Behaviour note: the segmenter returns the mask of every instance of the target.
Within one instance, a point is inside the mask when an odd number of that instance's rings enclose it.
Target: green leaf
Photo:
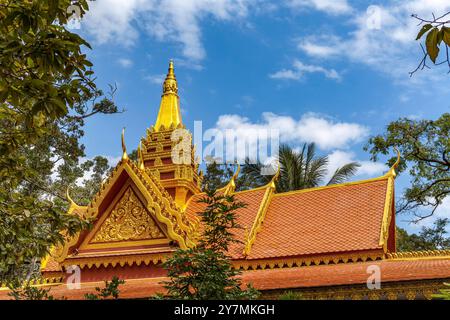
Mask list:
[[[444,31],[442,29],[438,32],[437,37],[437,44],[439,47],[443,39]]]
[[[432,25],[431,24],[427,24],[423,26],[419,32],[416,38],[416,40],[419,40],[426,32],[432,28]]]
[[[431,61],[436,64],[436,60],[439,53],[438,40],[439,29],[435,28],[433,28],[428,34],[426,40],[426,44],[427,52],[430,57]]]
[[[444,26],[441,30],[443,34],[443,39],[444,43],[448,46],[450,46],[450,27],[446,27]]]

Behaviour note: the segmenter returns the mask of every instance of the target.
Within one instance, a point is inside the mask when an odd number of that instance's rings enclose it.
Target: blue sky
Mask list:
[[[281,140],[297,147],[304,142],[316,142],[320,153],[330,153],[330,170],[349,161],[359,161],[363,165],[356,179],[379,176],[386,171],[385,165],[370,163],[368,154],[361,149],[370,136],[382,132],[388,123],[401,117],[434,119],[450,109],[450,80],[444,67],[420,72],[410,78],[408,72],[415,68],[420,59],[420,48],[414,40],[418,24],[409,16],[414,13],[427,17],[433,12],[442,13],[450,10],[448,0],[374,1],[326,0],[297,0],[275,1],[247,0],[175,0],[171,1],[133,0],[98,0],[91,4],[91,10],[81,23],[81,29],[75,30],[88,39],[94,49],[87,53],[94,64],[99,86],[107,89],[107,83],[116,83],[118,87],[115,100],[126,112],[114,115],[96,117],[88,122],[83,140],[88,158],[100,154],[114,159],[120,155],[120,131],[125,126],[128,149],[135,148],[148,127],[155,122],[160,100],[162,81],[170,58],[174,59],[184,123],[191,131],[195,120],[203,120],[203,128],[259,128],[278,127],[281,131]],[[397,195],[407,183],[409,177],[403,176],[397,180]],[[450,204],[449,200],[437,214],[449,217]],[[400,222],[407,218],[399,216],[399,224],[413,231],[420,227]]]

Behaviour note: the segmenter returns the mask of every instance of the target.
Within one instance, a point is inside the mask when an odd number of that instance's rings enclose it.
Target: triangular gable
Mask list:
[[[143,245],[167,244],[171,241],[175,241],[181,248],[185,248],[194,246],[193,238],[195,233],[195,227],[183,214],[171,197],[156,179],[145,171],[140,169],[130,159],[122,159],[114,169],[111,175],[103,185],[84,212],[84,217],[94,219],[94,229],[86,230],[68,239],[64,245],[55,249],[52,255],[57,262],[63,262],[70,254],[78,254],[80,250],[101,247],[102,249],[117,248],[117,243],[134,246]],[[105,221],[110,217],[114,210],[119,210],[121,199],[125,196],[128,190],[128,196],[131,197],[143,215],[141,218],[146,219],[152,226],[156,226],[159,232],[150,237],[142,235],[142,239],[130,239],[122,241],[115,241],[111,239],[101,242],[97,232],[101,232],[102,226],[106,229]],[[111,235],[117,231],[110,231]]]
[[[147,208],[141,194],[131,182],[127,182],[104,213],[97,220],[91,232],[85,237],[83,242],[80,246],[79,250],[114,248],[114,249],[121,248],[151,245],[168,245],[171,240],[168,235],[167,228],[161,223],[157,219],[154,213],[150,212]]]

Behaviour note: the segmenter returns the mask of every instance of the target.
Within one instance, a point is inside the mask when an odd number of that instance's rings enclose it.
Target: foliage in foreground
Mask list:
[[[433,295],[433,298],[446,300],[450,300],[450,283],[445,283],[443,284],[449,288],[441,289],[439,294],[437,294]]]
[[[125,283],[125,281],[120,279],[116,276],[114,276],[111,281],[105,281],[105,288],[96,287],[95,289],[98,293],[97,294],[91,293],[85,295],[86,300],[98,300],[109,299],[113,298],[114,299],[118,299],[119,297],[120,291],[118,288],[120,285]]]
[[[53,296],[49,294],[51,288],[47,289],[34,286],[28,283],[26,286],[13,288],[8,295],[12,297],[17,300],[58,300]],[[105,288],[96,287],[95,289],[97,293],[93,293],[85,294],[85,299],[90,300],[118,299],[120,293],[119,286],[125,283],[125,281],[120,279],[116,276],[114,276],[111,281],[105,281]],[[65,299],[64,297],[61,299]]]
[[[301,293],[292,291],[289,291],[285,292],[278,297],[279,300],[302,300],[303,298]]]
[[[412,75],[416,72],[425,68],[429,68],[427,64],[427,57],[436,65],[447,65],[450,70],[449,46],[450,48],[450,20],[448,19],[450,12],[449,12],[437,17],[432,13],[432,19],[425,19],[413,13],[412,17],[418,20],[421,27],[417,35],[416,40],[420,40],[425,38],[424,45],[426,46],[420,45],[423,52],[423,57],[415,70],[409,73]],[[438,62],[437,60],[439,56],[444,57],[442,61]],[[445,49],[445,53],[440,55],[441,49]]]
[[[11,292],[12,293],[7,294],[12,297],[16,300],[53,300],[55,299],[52,295],[48,294],[51,289],[45,289],[33,286],[32,286],[28,284],[24,287],[20,288],[13,288]]]
[[[86,59],[85,49],[91,47],[84,39],[66,29],[65,25],[72,13],[66,9],[71,5],[78,5],[82,16],[88,9],[87,1],[53,0],[10,1],[0,0],[0,283],[15,287],[22,287],[35,277],[41,259],[47,255],[50,248],[64,241],[62,234],[72,235],[88,226],[88,222],[66,214],[67,202],[64,195],[67,187],[71,185],[87,171],[99,164],[98,171],[103,171],[102,159],[80,164],[79,159],[84,156],[84,147],[78,142],[84,133],[82,129],[86,119],[96,114],[108,114],[117,112],[117,108],[111,99],[104,97],[103,92],[96,87],[93,76],[92,63]],[[80,190],[81,199],[98,188],[89,186],[89,190]]]
[[[185,250],[178,249],[163,265],[168,272],[170,280],[163,283],[168,292],[166,297],[174,299],[207,300],[250,299],[256,298],[260,293],[250,286],[243,291],[240,277],[241,271],[233,268],[228,251],[231,244],[241,242],[234,238],[233,231],[241,228],[236,221],[235,213],[237,209],[245,207],[244,203],[236,201],[233,195],[225,195],[217,193],[213,190],[206,190],[206,196],[199,201],[207,206],[200,215],[204,228],[196,247]]]

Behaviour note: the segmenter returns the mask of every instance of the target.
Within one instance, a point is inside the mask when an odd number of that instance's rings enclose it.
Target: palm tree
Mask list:
[[[280,177],[277,182],[277,192],[283,192],[316,187],[321,185],[328,171],[327,166],[329,162],[328,156],[316,156],[315,143],[307,144],[305,143],[299,153],[287,145],[281,145],[279,151],[278,160],[281,167]],[[267,183],[272,179],[273,175],[262,175],[261,170],[265,166],[259,162],[252,165],[247,157],[241,173],[247,181],[253,181],[253,186],[258,185],[263,185]],[[351,162],[337,169],[326,185],[330,185],[344,182],[356,173],[357,169],[361,165],[356,162]]]

